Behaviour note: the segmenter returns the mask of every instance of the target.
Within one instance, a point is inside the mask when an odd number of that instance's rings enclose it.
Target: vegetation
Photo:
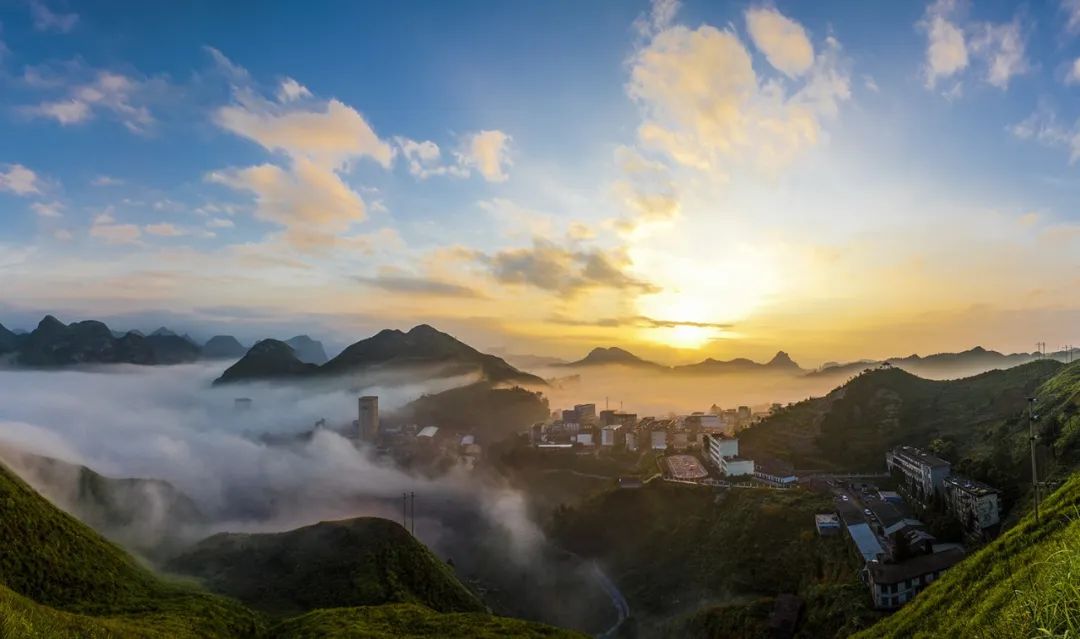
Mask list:
[[[583,639],[586,635],[541,624],[484,614],[470,613],[437,614],[423,606],[406,604],[384,606],[319,610],[284,622],[273,629],[269,635],[270,639],[336,639],[348,637],[362,637],[366,639],[409,639],[417,637],[437,637],[449,639],[501,639],[507,637],[526,639]]]
[[[472,433],[481,436],[501,437],[524,429],[548,416],[548,401],[540,394],[519,387],[507,388],[496,388],[486,381],[451,389],[440,393],[422,396],[405,407],[404,413],[419,424],[437,424],[452,431]]]
[[[1037,524],[1032,513],[1023,518],[1017,525],[946,573],[900,611],[857,636],[863,638],[994,638],[998,637],[1047,638],[1080,637],[1080,478],[1078,474],[1054,493],[1041,510],[1041,520]]]
[[[341,521],[325,522],[282,533],[268,534],[221,534],[208,538],[168,564],[168,569],[198,577],[211,590],[237,599],[255,608],[278,615],[294,614],[320,608],[376,605],[386,603],[418,603],[440,612],[486,612],[484,604],[460,583],[450,568],[397,523],[384,519],[367,517]]]
[[[3,465],[0,469],[0,637],[39,639],[194,639],[284,639],[312,637],[575,637],[579,635],[540,624],[496,617],[480,612],[443,614],[416,604],[315,611],[272,627],[264,615],[246,608],[238,602],[205,592],[193,584],[162,579],[137,563],[131,556],[44,499]]]
[[[795,593],[815,608],[811,636],[833,636],[841,627],[864,628],[874,619],[867,591],[858,585],[856,560],[841,537],[821,538],[815,533],[813,514],[834,509],[829,498],[804,491],[734,490],[723,492],[655,481],[638,490],[613,490],[593,498],[578,507],[558,509],[552,526],[554,536],[571,551],[599,559],[627,599],[642,634],[691,628],[709,628],[735,619],[756,620],[753,610],[738,612],[729,607],[784,593]],[[726,609],[713,612],[724,620],[689,617],[718,606]]]

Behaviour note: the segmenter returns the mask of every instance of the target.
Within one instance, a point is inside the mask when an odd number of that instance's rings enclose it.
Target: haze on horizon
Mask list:
[[[80,6],[52,0],[0,4],[0,323],[29,329],[47,311],[67,321],[97,317],[117,328],[169,328],[252,338],[307,333],[341,346],[384,329],[428,322],[483,350],[578,359],[595,345],[617,345],[666,364],[742,356],[764,361],[782,348],[807,368],[826,361],[962,350],[977,345],[1012,353],[1076,342],[1080,315],[1080,216],[1075,161],[1079,156],[1080,4],[1058,1],[1018,10],[1007,3],[754,3],[679,2],[509,5],[433,4],[421,12],[391,5],[264,6],[257,15],[232,8],[183,11],[142,4]]]

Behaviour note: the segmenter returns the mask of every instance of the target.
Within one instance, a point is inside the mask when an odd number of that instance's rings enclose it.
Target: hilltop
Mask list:
[[[518,387],[498,388],[486,382],[479,382],[429,395],[424,395],[407,405],[402,412],[406,417],[419,424],[437,424],[452,431],[482,435],[504,436],[509,433],[521,431],[531,425],[548,417],[549,407],[547,400],[539,393]]]
[[[487,610],[482,602],[459,582],[451,569],[397,523],[378,518],[369,517],[338,521],[328,521],[282,533],[266,534],[218,534],[203,541],[167,564],[168,569],[200,578],[210,590],[237,599],[250,606],[277,615],[310,611],[314,609],[377,605],[387,603],[419,603],[439,612],[474,612]]]
[[[806,372],[785,352],[779,350],[770,361],[761,364],[745,358],[738,358],[726,361],[709,358],[697,364],[677,366],[673,369],[676,373],[691,374],[715,374],[748,373],[777,373],[793,375],[800,375]]]
[[[1032,512],[992,542],[945,573],[905,607],[856,636],[861,639],[887,638],[908,639],[987,637],[1073,637],[1080,631],[1080,519],[1080,475],[1075,475],[1043,504],[1040,523],[1036,523]]]
[[[559,366],[572,367],[605,366],[613,365],[657,369],[666,369],[667,367],[657,363],[645,360],[624,349],[617,347],[597,347],[592,350],[582,359]]]
[[[202,357],[209,359],[239,359],[249,350],[241,344],[233,335],[216,335],[207,341],[202,348]]]
[[[39,639],[98,637],[154,639],[263,639],[303,639],[311,637],[561,637],[581,639],[583,635],[536,623],[497,617],[481,612],[443,614],[419,604],[320,609],[278,623],[230,599],[207,593],[192,584],[165,580],[137,563],[132,557],[71,516],[53,506],[0,463],[0,563],[0,636]],[[446,584],[445,565],[429,582]],[[413,573],[414,583],[429,583],[422,573]],[[419,551],[409,545],[405,555],[416,556]],[[383,549],[395,554],[394,542]]]
[[[425,370],[446,377],[479,373],[485,381],[496,384],[525,384],[542,386],[546,383],[536,376],[520,371],[496,356],[485,354],[447,334],[427,325],[419,325],[406,332],[390,329],[383,330],[371,337],[352,344],[338,355],[321,366],[306,364],[284,343],[268,340],[259,343],[243,358],[228,370],[214,383],[289,377],[331,377],[390,370]],[[273,342],[256,354],[255,349],[268,342]]]

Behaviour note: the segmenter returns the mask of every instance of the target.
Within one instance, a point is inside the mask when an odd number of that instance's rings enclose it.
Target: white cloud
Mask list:
[[[95,217],[90,229],[90,236],[110,244],[135,244],[139,242],[142,234],[138,226],[131,224],[118,224],[110,213],[104,213]]]
[[[0,192],[6,191],[21,196],[41,193],[42,182],[35,172],[20,164],[11,164],[9,165],[0,165]]]
[[[65,207],[61,202],[55,201],[50,202],[35,202],[30,207],[38,216],[48,218],[58,218],[63,216],[61,212]]]
[[[493,182],[501,182],[508,179],[507,170],[512,163],[509,157],[509,144],[512,138],[504,132],[497,130],[483,130],[470,136],[466,145],[466,150],[463,155],[465,164],[476,168],[486,181]]]
[[[63,125],[81,124],[92,119],[97,111],[104,111],[111,114],[133,133],[145,133],[154,125],[155,119],[146,104],[147,82],[112,71],[96,71],[92,80],[72,86],[67,97],[57,100],[45,101],[24,110],[32,115],[52,119]]]
[[[1066,15],[1066,31],[1071,34],[1075,34],[1080,33],[1080,0],[1061,0],[1061,9]]]
[[[801,76],[810,69],[814,61],[814,52],[813,47],[803,27],[796,22],[786,17],[774,8],[758,7],[747,10],[745,15],[748,31],[755,46],[764,54],[771,65],[789,77]]]
[[[468,177],[470,173],[468,168],[461,161],[449,164],[443,164],[441,150],[437,144],[431,141],[417,141],[402,137],[396,137],[395,142],[402,155],[406,160],[410,174],[421,179],[439,175],[449,175],[455,177]]]
[[[1013,78],[1028,71],[1030,67],[1026,57],[1026,39],[1019,16],[1007,23],[967,22],[962,14],[965,7],[957,0],[939,0],[928,6],[919,26],[927,35],[928,43],[924,70],[927,88],[934,89],[940,80],[952,78],[968,69],[974,59],[983,69],[982,80],[995,87],[1005,90]],[[956,97],[957,84],[946,93]]]
[[[175,237],[185,235],[186,232],[169,223],[156,223],[158,224],[145,225],[142,230],[151,235],[166,237]]]
[[[287,77],[282,80],[277,93],[278,101],[283,103],[296,101],[305,98],[313,97],[311,91],[291,77]]]
[[[1029,66],[1025,56],[1025,40],[1018,19],[1009,23],[994,25],[987,22],[976,26],[971,41],[972,49],[986,60],[987,68],[986,81],[997,88],[1007,89],[1011,79],[1026,72]]]
[[[54,239],[61,241],[69,241],[73,239],[73,234],[69,230],[63,229],[57,229],[53,234]]]
[[[91,185],[99,187],[116,186],[123,184],[123,180],[105,175],[99,175],[91,180]]]
[[[31,0],[29,4],[34,26],[39,31],[54,31],[62,33],[68,33],[74,28],[78,21],[79,16],[74,13],[57,13],[50,10],[42,0]]]
[[[680,7],[680,2],[676,0],[652,0],[649,13],[641,15],[635,20],[634,25],[639,34],[645,37],[649,37],[667,28],[673,21]]]
[[[211,228],[232,228],[236,226],[233,221],[226,218],[213,218],[207,222],[207,226]]]
[[[1080,122],[1069,127],[1060,123],[1055,112],[1044,104],[1022,121],[1007,128],[1018,140],[1033,141],[1041,145],[1051,148],[1061,148],[1067,150],[1069,154],[1069,163],[1073,164],[1080,159]]]
[[[645,120],[638,129],[639,140],[644,147],[662,152],[680,164],[703,170],[721,171],[723,163],[746,159],[768,170],[776,170],[793,160],[797,155],[820,140],[822,117],[835,115],[840,101],[850,98],[850,78],[840,61],[839,44],[831,37],[804,76],[804,83],[790,94],[778,82],[758,79],[746,47],[732,31],[703,25],[695,29],[675,25],[658,34],[632,58],[631,78],[626,91],[644,110]]]
[[[1080,58],[1076,58],[1069,66],[1065,78],[1065,84],[1070,85],[1080,84]]]
[[[366,157],[388,169],[394,158],[394,147],[381,139],[365,118],[355,109],[335,99],[296,104],[290,98],[285,105],[262,97],[246,70],[236,65],[215,49],[208,49],[232,83],[233,103],[217,110],[215,120],[223,129],[256,142],[269,151],[285,154],[284,166],[268,163],[255,166],[214,171],[206,177],[209,181],[251,193],[255,198],[255,217],[286,227],[284,238],[298,248],[310,250],[342,241],[340,236],[353,223],[365,219],[365,201],[341,178],[353,161]],[[297,97],[304,97],[297,82],[295,87],[285,90]]]
[[[393,158],[393,149],[389,144],[380,139],[366,119],[354,109],[333,98],[320,108],[288,110],[280,110],[269,103],[257,104],[239,104],[220,108],[216,115],[216,121],[222,128],[249,139],[272,151],[282,151],[291,157],[304,157],[328,169],[343,169],[345,162],[353,158],[368,157],[388,168]]]

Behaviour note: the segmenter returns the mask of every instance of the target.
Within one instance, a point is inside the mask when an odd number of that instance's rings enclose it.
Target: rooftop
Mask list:
[[[938,553],[919,556],[899,564],[873,564],[868,568],[872,579],[876,584],[886,584],[899,583],[912,578],[950,568],[964,558],[964,551],[957,549],[949,549]]]
[[[435,426],[426,426],[418,433],[417,437],[426,437],[433,438],[438,433],[439,428]]]
[[[957,475],[950,475],[944,479],[945,484],[953,486],[962,491],[977,496],[982,496],[1000,493],[997,489],[985,483],[972,479]]]
[[[878,540],[867,523],[860,523],[852,525],[850,523],[847,527],[848,533],[855,544],[859,552],[867,563],[877,560],[885,552]]]
[[[911,459],[917,462],[933,467],[951,466],[950,462],[913,446],[900,446],[890,451],[895,455],[900,455]]]

